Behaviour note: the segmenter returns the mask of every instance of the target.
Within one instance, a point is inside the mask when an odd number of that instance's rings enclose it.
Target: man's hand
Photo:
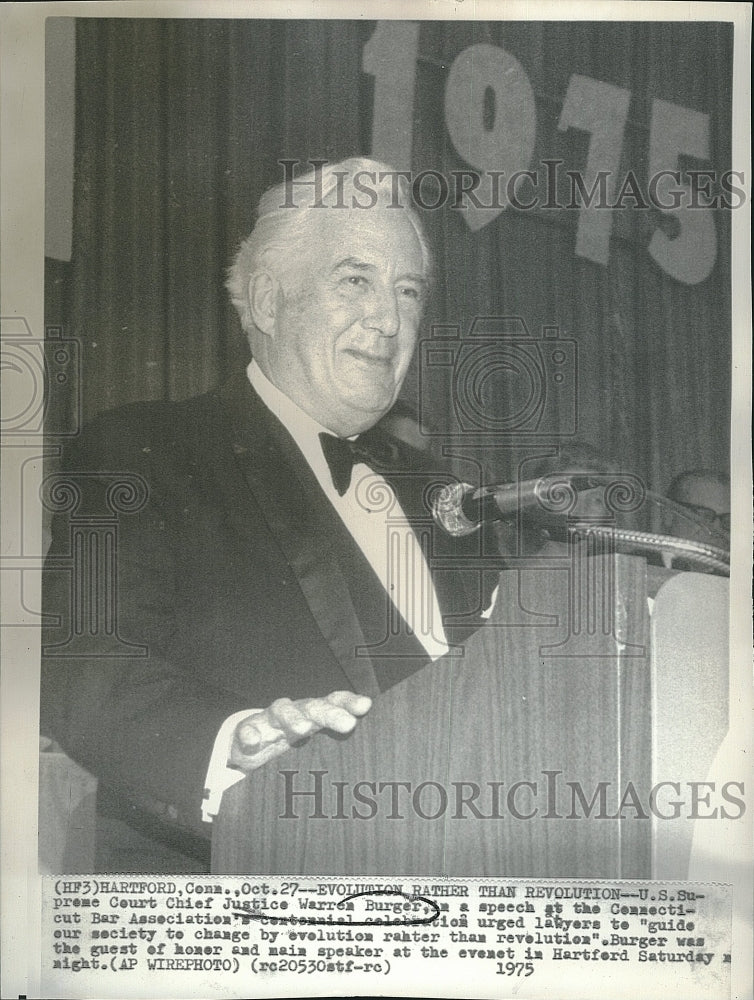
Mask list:
[[[321,729],[329,729],[339,733],[348,733],[355,727],[357,719],[368,712],[372,703],[370,698],[345,691],[336,691],[324,697],[301,699],[294,702],[286,698],[278,699],[262,712],[242,720],[235,729],[229,764],[247,772],[253,770],[282,753],[292,745]]]

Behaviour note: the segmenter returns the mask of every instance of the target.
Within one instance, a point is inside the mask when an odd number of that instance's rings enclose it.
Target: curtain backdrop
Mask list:
[[[358,21],[171,20],[79,19],[77,23],[74,223],[72,263],[48,266],[47,319],[81,342],[83,416],[138,399],[183,398],[214,386],[247,360],[247,349],[223,286],[226,268],[237,244],[252,228],[255,204],[266,187],[283,179],[278,159],[339,159],[356,154],[383,156],[371,145],[376,78],[363,70],[363,51],[377,25]],[[438,280],[427,322],[468,328],[476,316],[519,316],[535,336],[547,325],[577,345],[577,434],[660,490],[680,470],[704,466],[727,470],[730,402],[730,219],[725,210],[713,211],[717,243],[716,261],[709,276],[693,285],[676,279],[654,262],[647,248],[658,225],[673,236],[672,223],[655,209],[615,211],[607,264],[576,254],[578,210],[506,211],[474,232],[459,212],[444,208],[424,213],[436,256]],[[575,170],[585,165],[590,137],[584,130],[557,128],[566,93],[574,73],[631,91],[621,164],[645,178],[655,100],[709,115],[709,156],[681,159],[681,166],[730,169],[732,28],[722,24],[430,23],[420,24],[411,115],[412,169],[447,172],[468,167],[448,136],[444,98],[449,68],[462,50],[482,43],[502,48],[519,60],[537,101],[533,163],[558,157]],[[453,428],[453,393],[436,383],[420,409],[439,430]],[[511,471],[512,453],[485,440],[478,451],[491,477],[506,477]],[[485,405],[499,416],[511,405],[493,379]],[[418,358],[402,394],[416,405],[421,371]],[[495,123],[495,94],[485,94],[485,128]]]

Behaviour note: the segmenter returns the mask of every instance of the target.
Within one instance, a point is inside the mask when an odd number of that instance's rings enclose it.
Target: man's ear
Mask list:
[[[277,310],[280,288],[277,279],[267,271],[259,271],[252,274],[247,285],[247,304],[250,315],[256,327],[268,336],[274,336],[276,329]]]

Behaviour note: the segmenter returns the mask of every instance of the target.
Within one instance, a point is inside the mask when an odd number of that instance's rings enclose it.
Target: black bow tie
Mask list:
[[[339,495],[343,496],[347,491],[350,485],[353,466],[361,462],[374,469],[382,468],[386,457],[375,454],[374,449],[367,448],[360,439],[352,440],[340,438],[328,433],[322,432],[319,436],[323,452],[331,473],[333,484]]]

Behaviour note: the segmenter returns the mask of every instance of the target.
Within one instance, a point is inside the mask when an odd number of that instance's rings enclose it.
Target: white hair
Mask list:
[[[304,175],[270,188],[260,199],[257,212],[257,220],[251,233],[241,244],[228,271],[226,286],[247,335],[256,330],[249,308],[247,291],[249,279],[256,271],[267,270],[280,279],[294,269],[301,254],[311,247],[311,227],[319,212],[335,206],[346,207],[355,202],[361,207],[391,207],[405,211],[420,243],[425,276],[430,277],[432,258],[419,215],[411,203],[411,190],[408,181],[392,168],[380,162],[364,158],[350,158],[338,163],[321,165]],[[365,198],[373,204],[364,204]]]

